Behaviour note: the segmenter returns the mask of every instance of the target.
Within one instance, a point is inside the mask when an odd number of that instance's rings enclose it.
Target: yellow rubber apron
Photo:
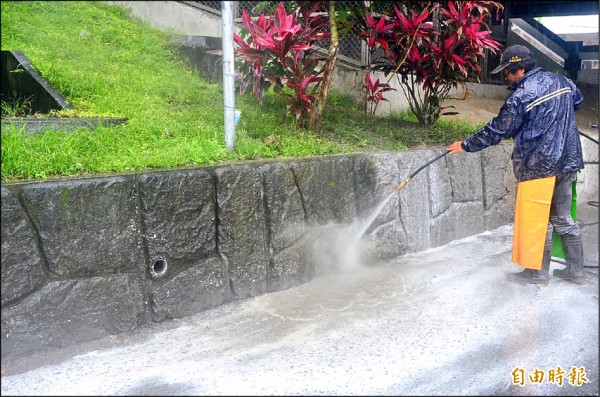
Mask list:
[[[540,270],[542,262],[544,248],[549,220],[550,208],[556,176],[520,182],[517,188],[517,195],[515,209],[512,257],[512,261],[522,267],[529,269]]]

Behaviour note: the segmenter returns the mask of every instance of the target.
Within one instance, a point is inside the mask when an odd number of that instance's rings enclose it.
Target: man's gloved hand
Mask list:
[[[449,155],[450,154],[454,154],[458,153],[465,152],[461,145],[462,141],[457,141],[453,143],[446,149],[450,151]]]

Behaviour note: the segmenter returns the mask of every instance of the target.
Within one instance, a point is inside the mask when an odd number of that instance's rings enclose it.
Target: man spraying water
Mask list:
[[[476,152],[511,138],[515,141],[512,158],[515,175],[518,182],[514,224],[512,261],[525,268],[523,272],[508,274],[509,281],[546,285],[549,281],[549,268],[552,251],[552,235],[554,230],[560,237],[565,251],[566,269],[554,270],[553,276],[580,284],[586,283],[583,268],[583,246],[579,227],[571,216],[572,186],[577,177],[577,171],[584,168],[582,150],[574,113],[582,105],[583,97],[579,89],[568,78],[544,71],[538,66],[529,49],[522,45],[512,45],[504,51],[500,64],[492,73],[503,72],[505,80],[512,92],[500,109],[499,114],[478,131],[464,140],[455,142],[448,147],[451,154],[466,152]]]

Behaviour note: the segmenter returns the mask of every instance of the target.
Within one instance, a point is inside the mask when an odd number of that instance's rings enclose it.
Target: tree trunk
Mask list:
[[[330,30],[331,34],[327,60],[324,69],[323,78],[316,103],[316,105],[310,114],[307,126],[307,129],[312,130],[317,129],[322,117],[327,99],[337,60],[337,56],[339,45],[339,36],[337,28],[335,5],[335,1],[329,1],[329,14]]]

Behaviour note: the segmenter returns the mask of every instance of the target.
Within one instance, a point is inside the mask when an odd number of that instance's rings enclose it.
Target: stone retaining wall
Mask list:
[[[395,192],[396,186],[423,163],[441,153],[441,149],[372,154],[337,155],[280,161],[256,161],[221,166],[27,183],[2,183],[2,285],[2,356],[61,347],[125,332],[150,323],[183,317],[229,302],[299,285],[319,275],[346,270],[354,266],[374,266],[390,258],[435,247],[512,222],[515,186],[510,157],[512,145],[498,145],[476,154],[446,156],[420,172],[401,192]],[[386,198],[390,198],[362,238],[356,238],[361,225]]]

